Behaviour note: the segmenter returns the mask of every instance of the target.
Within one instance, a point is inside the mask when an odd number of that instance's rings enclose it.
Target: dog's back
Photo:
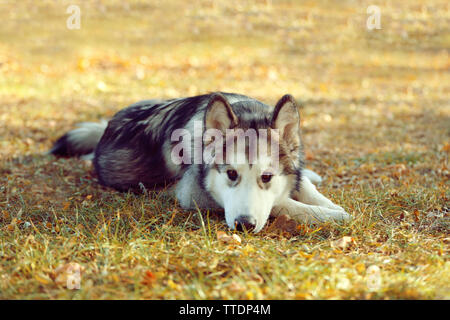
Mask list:
[[[107,124],[86,123],[62,136],[55,144],[50,153],[61,156],[80,156],[93,159],[94,164],[100,183],[121,190],[135,189],[141,183],[149,187],[153,187],[169,183],[180,178],[187,168],[186,165],[174,165],[170,158],[173,145],[171,135],[174,130],[182,128],[193,131],[193,121],[203,121],[205,109],[211,94],[192,97],[167,100],[145,100],[134,104],[118,112]],[[255,99],[242,95],[229,93],[223,93],[235,110],[238,117],[247,118],[249,123],[263,121],[271,108]]]

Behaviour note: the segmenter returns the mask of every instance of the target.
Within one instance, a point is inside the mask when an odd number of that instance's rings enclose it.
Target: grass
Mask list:
[[[450,133],[449,82],[449,8],[446,1],[380,2],[382,29],[370,31],[365,28],[367,1],[199,1],[194,4],[172,0],[150,5],[142,1],[78,1],[82,13],[81,30],[66,29],[68,1],[1,1],[0,62],[0,295],[2,299],[396,299],[450,299],[449,224],[449,167]],[[121,193],[99,186],[90,165],[78,159],[58,159],[43,154],[57,137],[78,122],[108,118],[120,109],[139,100],[156,97],[171,98],[219,90],[244,93],[272,104],[287,91],[303,102],[302,121],[308,166],[326,178],[320,190],[355,216],[349,225],[300,226],[287,230],[272,220],[260,234],[239,233],[242,243],[225,243],[216,237],[219,230],[229,233],[220,212],[182,211],[166,192],[150,190],[142,195]],[[68,290],[64,270],[76,263],[81,271],[81,289]],[[352,239],[348,247],[339,246],[344,236]]]

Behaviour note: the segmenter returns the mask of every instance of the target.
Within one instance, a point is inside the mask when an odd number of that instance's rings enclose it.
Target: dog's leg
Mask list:
[[[320,193],[307,177],[303,177],[301,183],[300,192],[294,192],[291,198],[284,201],[279,205],[275,206],[272,210],[271,214],[275,216],[285,213],[301,223],[319,223],[329,221],[341,222],[350,220],[351,216],[341,207],[335,204]]]
[[[271,215],[276,216],[283,214],[287,214],[298,222],[301,223],[321,223],[329,221],[340,222],[346,221],[350,219],[350,215],[342,210],[336,210],[325,207],[314,205],[310,205],[302,203],[293,199],[289,198],[279,205],[274,206],[272,210]]]
[[[308,177],[304,176],[303,175],[300,186],[300,191],[295,191],[292,195],[293,199],[303,203],[311,205],[315,205],[332,209],[337,210],[345,211],[343,208],[335,204],[330,200],[320,193],[315,186]]]

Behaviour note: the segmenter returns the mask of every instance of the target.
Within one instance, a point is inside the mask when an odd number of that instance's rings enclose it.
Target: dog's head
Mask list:
[[[204,187],[220,206],[224,207],[226,222],[231,229],[243,226],[256,232],[260,231],[264,226],[274,205],[287,198],[292,190],[298,187],[302,162],[302,147],[300,133],[300,119],[298,109],[293,97],[289,95],[283,96],[278,102],[273,110],[266,108],[258,108],[254,102],[241,102],[231,105],[222,94],[213,94],[210,99],[205,115],[204,122],[206,139],[205,148],[211,151],[211,162],[204,167],[203,182]],[[223,140],[218,136],[222,134]]]

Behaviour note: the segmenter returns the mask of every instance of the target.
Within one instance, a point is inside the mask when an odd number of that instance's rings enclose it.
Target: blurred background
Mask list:
[[[426,148],[443,144],[443,134],[448,138],[449,113],[450,21],[448,1],[376,1],[380,11],[380,29],[369,30],[367,26],[371,1],[295,1],[291,0],[197,1],[99,1],[2,1],[0,5],[0,134],[3,138],[0,147],[0,155],[9,156],[46,150],[51,139],[77,122],[111,117],[116,111],[138,100],[157,97],[170,98],[221,90],[242,93],[272,104],[285,93],[292,93],[305,107],[302,112],[305,130],[315,131],[314,135],[305,136],[313,146],[331,151],[356,153],[369,146],[385,149],[401,147]],[[80,9],[79,29],[73,29],[73,11],[67,11],[72,4]],[[387,138],[394,139],[394,146],[387,142]]]

